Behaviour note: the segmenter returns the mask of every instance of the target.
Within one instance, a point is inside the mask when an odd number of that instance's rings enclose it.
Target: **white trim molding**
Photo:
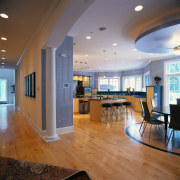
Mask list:
[[[45,135],[46,137],[47,130],[41,130],[31,119],[25,112],[23,112],[23,116],[24,118],[32,128],[38,135],[44,139]],[[57,134],[62,134],[74,132],[74,127],[72,126],[66,126],[68,127],[57,128],[56,131]]]
[[[25,112],[23,112],[23,116],[24,118],[33,129],[38,135],[42,137],[43,133],[42,131],[31,119]]]
[[[74,132],[74,127],[72,126],[66,126],[68,127],[57,128],[56,131],[57,134],[62,134]]]
[[[180,60],[178,59],[176,60],[172,60],[164,62],[164,104],[162,105],[167,106],[169,106],[169,83],[168,78],[174,76],[172,77],[179,76],[180,76],[180,75],[179,71],[178,73],[174,73],[168,74],[167,69],[168,71],[168,66],[167,68],[168,64],[170,64],[180,62]]]

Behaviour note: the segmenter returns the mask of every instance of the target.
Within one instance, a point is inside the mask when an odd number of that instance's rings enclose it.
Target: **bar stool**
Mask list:
[[[105,114],[106,120],[107,122],[108,120],[108,116],[110,116],[112,121],[112,116],[111,110],[112,108],[112,104],[108,103],[103,103],[105,104],[102,104],[103,111],[102,112],[102,118]]]
[[[132,112],[130,108],[128,107],[132,105],[132,103],[130,102],[124,102],[122,103],[123,105],[124,107],[125,105],[124,110],[125,114],[131,114],[132,116]]]
[[[115,107],[112,113],[112,117],[113,116],[115,112],[116,118],[117,121],[118,119],[119,112],[120,110],[120,115],[122,115],[122,108],[123,104],[121,103],[115,102],[117,103],[113,103],[112,106]]]

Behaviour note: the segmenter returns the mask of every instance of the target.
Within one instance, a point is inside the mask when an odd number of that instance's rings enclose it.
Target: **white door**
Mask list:
[[[0,79],[0,103],[6,103],[7,101],[7,80],[5,79]]]

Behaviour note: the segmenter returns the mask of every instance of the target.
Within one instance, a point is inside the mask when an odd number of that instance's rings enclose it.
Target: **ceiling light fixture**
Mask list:
[[[87,38],[88,40],[92,38],[91,36],[86,36],[86,40]]]
[[[180,54],[180,45],[178,49],[178,47],[174,48],[173,52],[174,54],[179,56]]]
[[[1,37],[1,40],[7,40],[7,38],[5,37]]]
[[[1,63],[3,65],[6,63]]]
[[[135,49],[134,47],[133,51],[137,51],[136,47]]]
[[[5,59],[3,56],[1,59]]]
[[[85,56],[86,57],[88,57],[87,53]]]
[[[8,15],[4,13],[1,13],[0,16],[3,18],[8,18]]]
[[[2,52],[6,52],[6,50],[1,50]]]
[[[141,11],[143,8],[143,6],[141,5],[137,5],[139,6],[136,6],[134,10],[137,11]]]
[[[111,45],[116,46],[117,46],[117,43],[114,43]]]

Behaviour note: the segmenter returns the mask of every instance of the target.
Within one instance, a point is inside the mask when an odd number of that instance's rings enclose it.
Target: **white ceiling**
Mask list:
[[[158,59],[167,56],[172,56],[172,54],[148,54],[137,51],[133,51],[135,39],[149,26],[153,24],[159,23],[162,18],[173,15],[180,18],[179,14],[180,12],[180,0],[96,0],[85,12],[74,25],[68,34],[68,35],[73,36],[75,44],[74,47],[74,61],[79,62],[74,64],[74,69],[76,70],[101,71],[105,70],[106,71],[123,70],[143,67],[149,60]],[[5,41],[0,40],[0,50],[5,48],[7,52],[4,53],[0,51],[0,69],[2,62],[5,62],[5,68],[16,68],[17,63],[37,29],[39,24],[49,9],[60,0],[0,0],[0,12],[5,10],[9,16],[8,20],[0,17],[0,37],[5,36],[9,40]],[[139,12],[135,12],[134,7],[140,4],[144,6],[143,10]],[[100,26],[108,29],[102,32],[98,30]],[[92,35],[92,39],[88,41],[85,37],[88,35]],[[117,43],[117,46],[112,46],[112,43]],[[3,57],[7,58],[5,60],[1,59]],[[106,49],[106,53],[102,51]],[[88,57],[85,56],[87,53]]]
[[[0,0],[0,13],[4,12],[4,11],[8,14],[9,18],[8,19],[4,19],[0,17],[0,34],[1,38],[3,36],[7,37],[7,41],[4,41],[0,40],[0,50],[5,49],[7,53],[4,53],[0,51],[0,69],[1,67],[1,63],[4,62],[5,64],[5,68],[16,68],[16,64],[24,51],[33,35],[36,31],[39,24],[43,18],[48,9],[55,1],[56,0]],[[5,60],[1,59],[3,57],[7,58]]]
[[[145,66],[149,61],[154,60],[162,59],[164,57],[174,56],[174,53],[158,54],[150,54],[132,50],[135,48],[134,43],[136,38],[149,26],[153,24],[157,24],[162,23],[169,17],[180,17],[180,0],[96,0],[85,12],[74,25],[68,34],[73,37],[75,45],[74,46],[74,70],[101,71],[114,71],[132,69],[140,68]],[[135,12],[134,9],[137,5],[143,5],[143,10],[139,12]],[[108,29],[104,31],[97,30],[101,27],[105,27]],[[84,37],[91,35],[92,39],[88,40]],[[112,43],[117,43],[117,46],[113,46]],[[106,49],[106,52],[102,51]]]

